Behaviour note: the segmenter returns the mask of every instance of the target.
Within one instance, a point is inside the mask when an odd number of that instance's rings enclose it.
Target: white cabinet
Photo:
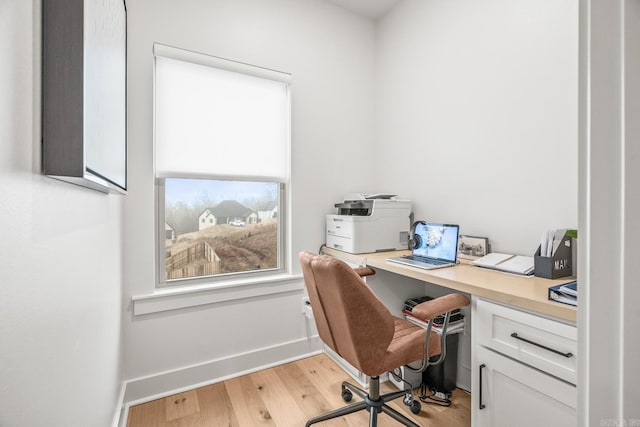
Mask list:
[[[576,327],[474,297],[472,312],[473,337],[474,341],[472,360],[472,426],[477,427],[508,427],[569,426],[576,425],[577,394],[575,385],[576,353]]]

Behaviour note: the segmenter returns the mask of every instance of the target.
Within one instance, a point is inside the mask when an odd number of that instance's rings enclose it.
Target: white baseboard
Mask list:
[[[126,382],[123,381],[121,385],[119,394],[116,403],[116,407],[112,424],[112,427],[119,427],[123,418],[124,408],[124,399],[126,387]],[[124,424],[121,425],[124,427]],[[126,417],[125,418],[126,421]]]
[[[122,426],[126,425],[129,407],[135,405],[222,381],[317,354],[322,352],[322,343],[317,335],[312,337],[284,343],[202,363],[144,377],[125,381],[122,399],[123,406],[119,416],[120,421],[113,424]]]

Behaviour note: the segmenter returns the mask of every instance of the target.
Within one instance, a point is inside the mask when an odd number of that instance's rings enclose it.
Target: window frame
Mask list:
[[[225,175],[185,175],[172,174],[157,177],[155,186],[157,205],[155,210],[156,214],[156,287],[161,288],[210,283],[223,283],[260,277],[278,276],[290,272],[287,253],[290,243],[288,236],[288,216],[286,212],[289,187],[286,182],[269,177],[241,176],[230,177]],[[165,274],[166,261],[165,232],[164,225],[166,217],[165,208],[165,180],[170,178],[187,179],[202,179],[234,181],[270,182],[278,184],[278,222],[277,245],[278,249],[277,260],[278,266],[274,268],[220,274],[177,279],[166,279]]]
[[[155,208],[154,206],[156,251],[155,258],[155,289],[180,288],[191,285],[239,286],[247,285],[258,280],[267,280],[287,274],[291,274],[290,250],[291,246],[289,214],[290,210],[291,150],[291,92],[290,75],[285,73],[169,46],[154,43],[153,80],[153,167],[155,194]],[[242,175],[230,175],[177,173],[158,173],[155,160],[156,142],[156,61],[157,55],[190,62],[286,83],[287,87],[286,136],[286,170],[285,177],[273,177]],[[167,178],[200,179],[239,181],[270,182],[278,184],[278,199],[277,268],[177,279],[166,280],[165,211],[165,188],[164,183]]]

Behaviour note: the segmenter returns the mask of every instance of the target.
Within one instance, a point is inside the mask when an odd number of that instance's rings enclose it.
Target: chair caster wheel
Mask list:
[[[421,404],[419,401],[415,400],[410,404],[410,409],[412,413],[417,415],[421,410]]]
[[[342,391],[342,399],[346,402],[350,402],[352,399],[353,395],[351,391],[347,389],[346,389]]]

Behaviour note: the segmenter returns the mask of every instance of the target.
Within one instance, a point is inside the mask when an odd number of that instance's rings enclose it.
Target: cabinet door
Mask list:
[[[473,422],[474,427],[536,427],[571,426],[576,425],[577,419],[576,413],[577,399],[576,387],[563,381],[483,347],[478,347],[474,371],[475,386],[472,400],[474,417]]]

